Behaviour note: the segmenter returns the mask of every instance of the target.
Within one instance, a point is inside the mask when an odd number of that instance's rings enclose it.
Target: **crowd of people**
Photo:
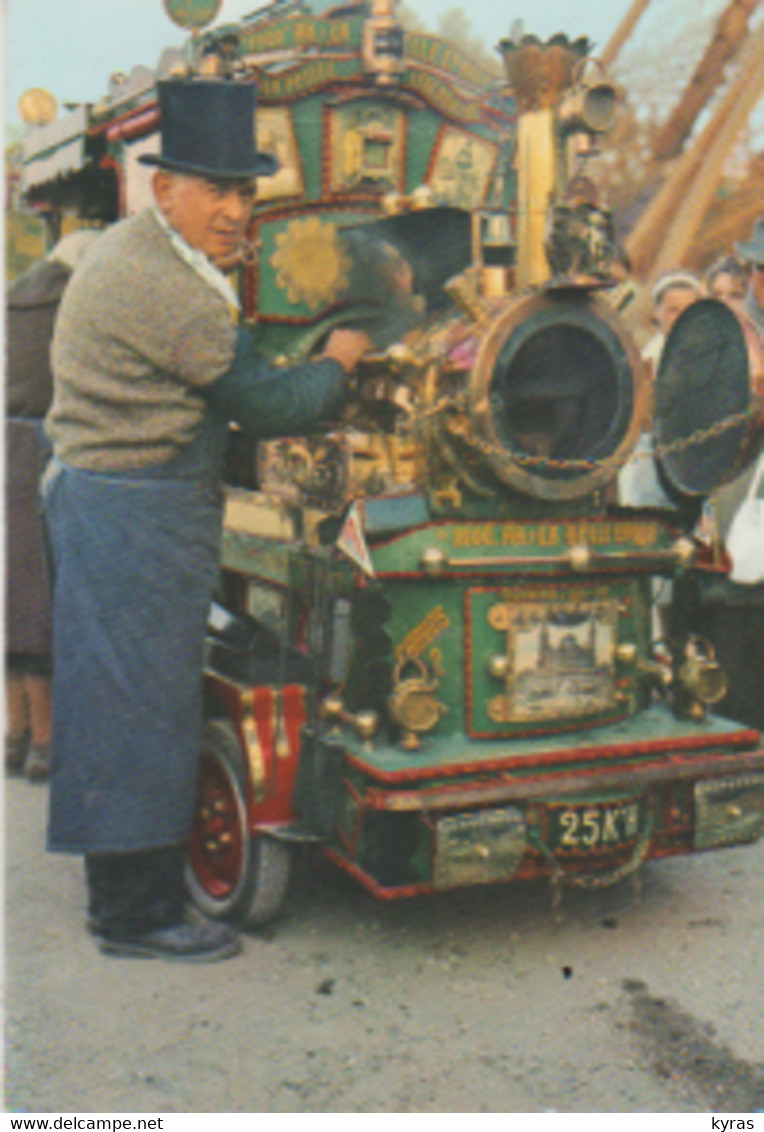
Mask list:
[[[50,350],[56,314],[66,285],[77,264],[97,235],[96,230],[82,229],[64,236],[47,256],[18,277],[6,289],[6,474],[5,479],[6,555],[5,664],[6,704],[5,758],[8,771],[24,773],[30,781],[43,781],[49,774],[51,726],[51,623],[49,593],[41,526],[39,522],[39,478],[49,450],[42,423],[51,403],[53,382],[50,361]]]
[[[736,254],[727,254],[718,259],[702,277],[687,269],[677,268],[662,274],[651,289],[653,333],[642,350],[642,357],[647,366],[652,390],[668,336],[685,310],[701,299],[710,298],[724,303],[735,313],[747,349],[753,417],[751,446],[759,442],[764,418],[764,264],[764,218],[756,222],[751,240],[737,244]],[[631,507],[673,507],[677,501],[670,493],[654,459],[651,404],[648,418],[633,457],[620,472],[618,487],[618,502]]]
[[[185,846],[193,815],[202,715],[202,662],[206,621],[218,570],[222,516],[222,453],[229,422],[234,420],[256,437],[293,436],[333,418],[346,400],[349,374],[373,340],[358,329],[333,330],[319,356],[290,368],[271,366],[257,351],[252,335],[238,325],[238,299],[227,274],[239,257],[259,179],[275,172],[274,159],[255,150],[255,85],[218,82],[160,82],[161,152],[141,159],[153,165],[154,206],[99,235],[81,232],[8,288],[8,560],[6,670],[7,696],[6,767],[39,782],[51,774],[49,849],[84,855],[91,930],[105,953],[199,961],[226,958],[240,947],[232,928],[186,913],[183,873]],[[755,395],[761,398],[764,319],[764,217],[737,253],[712,267],[704,284],[688,272],[673,272],[656,283],[653,293],[657,337],[647,348],[656,365],[667,334],[685,307],[707,293],[732,306],[746,330]],[[38,519],[38,484],[43,461],[42,491],[47,547],[43,548]],[[45,586],[46,558],[52,585],[52,616]]]

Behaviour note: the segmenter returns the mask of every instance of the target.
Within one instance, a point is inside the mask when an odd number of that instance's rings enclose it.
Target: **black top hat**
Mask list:
[[[157,83],[161,124],[161,151],[159,155],[147,154],[138,159],[144,163],[175,171],[204,177],[249,179],[258,176],[270,176],[278,170],[278,162],[274,156],[256,151],[256,86],[252,83],[205,80],[172,80]]]

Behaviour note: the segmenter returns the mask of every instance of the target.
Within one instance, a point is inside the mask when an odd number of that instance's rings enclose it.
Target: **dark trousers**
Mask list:
[[[723,701],[715,708],[716,712],[754,728],[764,729],[764,602],[759,595],[757,605],[752,602],[736,605],[717,602],[707,607],[707,635],[715,646],[717,657],[728,678],[729,690]]]
[[[186,898],[184,879],[185,845],[134,852],[89,854],[85,856],[85,867],[89,898],[89,917],[95,931],[109,939],[128,939],[144,933],[173,926],[183,921]]]

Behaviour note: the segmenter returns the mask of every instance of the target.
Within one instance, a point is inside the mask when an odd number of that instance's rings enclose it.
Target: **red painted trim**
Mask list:
[[[157,124],[159,115],[158,104],[156,100],[152,102],[144,104],[125,113],[118,117],[102,123],[92,126],[88,131],[88,136],[97,136],[104,133],[108,135],[109,131],[131,121],[132,119],[144,117],[151,112],[155,112],[157,116]]]
[[[471,732],[474,705],[473,688],[473,650],[472,646],[473,630],[473,621],[471,605],[469,599],[470,589],[465,589],[462,596],[463,604],[463,620],[464,628],[463,651],[465,671],[465,698],[464,707],[465,728],[469,735]]]
[[[449,127],[448,124],[451,120],[445,120],[445,115],[440,126],[434,143],[430,152],[425,178],[425,183],[429,184],[432,178],[437,161],[437,156],[441,150],[446,131]],[[434,108],[432,104],[426,99],[430,108]]]
[[[579,733],[583,730],[592,730],[621,722],[628,718],[628,713],[625,709],[615,714],[610,714],[603,718],[595,720],[587,717],[583,717],[577,721],[553,726],[540,726],[526,730],[486,731],[477,731],[470,726],[471,720],[467,720],[467,734],[473,739],[490,741],[524,739],[539,737],[560,736]]]
[[[113,170],[116,175],[118,187],[118,210],[120,218],[125,216],[126,210],[126,186],[123,168],[115,158],[109,155],[105,155],[100,162],[100,167],[105,170]]]
[[[337,839],[341,844],[348,855],[352,856],[355,852],[355,848],[350,839],[343,830],[336,828],[334,832]]]
[[[322,135],[321,142],[322,146],[321,153],[321,176],[322,196],[326,198],[331,196],[331,162],[332,156],[331,133],[331,116],[329,103],[325,101],[322,106],[322,121],[321,125]]]
[[[257,307],[259,295],[259,258],[252,263],[246,265],[242,271],[242,306],[244,317],[248,319],[257,317]],[[247,236],[251,239],[251,230]]]
[[[399,192],[405,194],[408,190],[408,181],[409,183],[408,171],[410,132],[410,113],[404,113],[403,117],[401,133],[401,165],[399,181]]]
[[[120,141],[127,142],[136,140],[158,130],[160,122],[159,109],[152,109],[134,117],[111,123],[106,131],[107,141],[112,144]]]
[[[432,885],[425,883],[393,888],[381,886],[372,876],[363,870],[354,862],[349,860],[336,850],[326,846],[322,846],[321,851],[327,858],[352,876],[366,889],[379,899],[388,900],[431,894],[435,891]]]
[[[472,882],[437,889],[432,883],[424,882],[419,884],[388,887],[380,885],[371,875],[333,848],[323,845],[320,850],[324,856],[355,879],[365,889],[378,899],[388,901],[413,898],[421,896],[443,894],[471,888],[505,885],[511,883],[543,879],[552,876],[552,867],[545,859],[531,850],[527,850],[524,859],[516,872],[509,878],[476,883]],[[690,854],[696,851],[683,847],[667,847],[652,845],[645,856],[648,860]],[[580,867],[566,870],[569,875],[589,871],[590,863],[580,862]],[[623,858],[623,853],[620,858],[614,857],[609,867],[615,867]],[[607,868],[602,868],[603,875],[607,874]],[[605,864],[600,857],[599,864]]]
[[[249,826],[254,832],[263,823],[285,824],[296,820],[292,799],[300,754],[301,731],[307,719],[306,691],[303,685],[286,685],[282,688],[267,686],[251,686],[239,684],[210,671],[205,673],[205,683],[224,708],[237,733],[247,774],[247,801]],[[263,759],[263,788],[266,796],[260,801],[255,800],[253,784],[250,779],[246,722],[250,707]],[[282,701],[284,730],[288,753],[286,757],[277,755],[274,712],[279,706],[279,697]]]
[[[519,116],[517,112],[511,114],[501,110],[498,107],[485,103],[481,108],[488,121],[494,119],[504,126],[509,123],[517,124]]]
[[[368,808],[362,795],[352,782],[343,778],[342,785],[346,791],[351,797],[357,807],[351,835],[348,835],[338,828],[336,831],[346,848],[352,853],[356,853],[360,839],[365,813]]]
[[[599,745],[545,752],[534,756],[519,756],[513,753],[491,760],[477,760],[451,765],[440,764],[435,767],[412,767],[397,771],[384,771],[363,760],[362,756],[346,754],[348,764],[361,772],[373,781],[388,785],[422,782],[436,778],[440,779],[504,771],[521,771],[525,769],[566,766],[590,760],[595,764],[589,768],[593,773],[602,769],[602,759],[610,761],[642,759],[657,755],[676,756],[682,764],[688,760],[680,758],[683,753],[703,753],[725,748],[743,749],[756,747],[762,737],[756,730],[739,730],[717,735],[678,736],[672,739],[647,740],[609,746]],[[517,775],[517,782],[536,781],[529,776]],[[469,784],[461,783],[458,788],[463,790]],[[756,751],[764,757],[764,750]],[[580,773],[585,774],[585,768],[580,768]]]
[[[358,85],[362,75],[357,74],[344,78],[335,75],[329,80],[312,87],[292,93],[278,95],[274,97],[264,93],[258,93],[258,102],[264,106],[275,106],[288,105],[314,97],[321,94],[327,95],[344,91],[355,87],[360,91],[366,89]],[[358,57],[356,51],[341,53],[323,54],[314,57],[316,61],[344,61]],[[299,62],[289,71],[285,70],[281,75],[284,77],[299,70],[303,63]]]
[[[585,580],[589,582],[600,577],[627,576],[639,577],[651,576],[656,573],[654,566],[632,562],[622,565],[603,566],[598,565],[584,575],[577,573],[570,568],[563,570],[555,568],[554,559],[547,560],[552,568],[543,570],[537,568],[523,569],[523,559],[518,559],[516,564],[502,564],[501,571],[490,568],[490,563],[486,561],[486,567],[479,570],[461,571],[451,571],[447,568],[440,576],[439,580],[457,581],[486,581],[495,578],[510,578],[555,579],[571,582]],[[430,582],[432,578],[420,571],[380,571],[376,573],[377,579],[389,581],[413,581],[420,580]]]

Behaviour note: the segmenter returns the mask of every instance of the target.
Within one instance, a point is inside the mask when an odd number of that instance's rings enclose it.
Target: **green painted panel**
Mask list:
[[[262,72],[258,80],[258,91],[260,99],[265,103],[287,101],[302,97],[334,82],[345,82],[362,75],[362,67],[360,59],[355,57],[334,59],[317,57],[304,64],[282,72],[272,73]]]
[[[304,196],[310,200],[320,199],[323,191],[322,186],[323,117],[324,98],[320,96],[313,96],[301,100],[292,106],[292,117],[304,181]]]
[[[425,182],[433,151],[443,119],[431,110],[411,112],[408,119],[408,138],[407,191],[411,192]]]
[[[436,699],[448,708],[432,734],[449,735],[464,728],[464,586],[452,584],[402,582],[389,585],[385,591],[393,609],[389,625],[401,679],[422,677],[437,680]]]
[[[447,708],[427,740],[468,730],[479,738],[547,731],[564,726],[593,726],[636,710],[638,695],[634,666],[616,658],[617,645],[633,644],[639,655],[646,655],[649,611],[645,598],[643,579],[626,578],[604,582],[513,581],[504,585],[481,585],[459,581],[390,581],[384,589],[391,608],[389,628],[398,667],[397,680],[420,679],[436,682],[434,697]],[[505,675],[492,675],[494,660],[505,667]],[[546,633],[546,653],[539,657]]]
[[[631,579],[601,583],[526,583],[519,585],[474,587],[467,592],[466,665],[468,727],[473,735],[491,737],[506,734],[549,731],[562,726],[586,726],[617,718],[636,707],[634,665],[618,662],[616,651],[619,644],[636,644],[637,631]]]
[[[285,545],[247,533],[225,530],[223,534],[221,564],[222,568],[253,576],[261,580],[285,587],[290,578],[290,549]]]
[[[675,540],[675,531],[658,521],[606,519],[598,518],[542,522],[456,522],[433,524],[418,529],[373,549],[372,556],[377,573],[419,571],[421,553],[426,549],[439,549],[454,569],[461,568],[495,570],[495,564],[507,565],[507,559],[515,561],[520,565],[529,558],[543,568],[548,560],[550,569],[557,567],[572,547],[587,546],[595,553],[613,557],[616,565],[619,556],[634,554],[650,555],[667,551]]]
[[[455,44],[423,32],[408,31],[405,39],[407,60],[422,64],[426,67],[443,70],[478,87],[485,87],[496,82],[495,75],[489,74]]]
[[[363,19],[359,17],[343,20],[331,20],[303,17],[287,19],[278,23],[256,24],[248,29],[236,28],[239,40],[237,53],[242,56],[286,49],[316,47],[337,50],[358,51],[361,45]]]
[[[498,759],[516,758],[522,761],[513,770],[513,774],[523,775],[522,760],[530,760],[540,755],[582,750],[581,764],[566,764],[566,770],[574,770],[579,766],[590,766],[597,761],[596,749],[610,750],[613,746],[654,741],[680,741],[690,737],[697,740],[707,738],[710,743],[718,742],[718,736],[739,730],[738,725],[711,715],[698,723],[676,719],[669,709],[661,705],[655,705],[636,716],[608,726],[543,737],[494,740],[473,740],[462,734],[425,738],[419,751],[410,752],[393,745],[375,741],[371,750],[349,732],[343,735],[344,746],[371,770],[388,774],[409,770],[413,767],[425,768],[433,773],[429,783],[438,778],[438,771],[466,764],[490,763]],[[537,773],[537,769],[529,763],[527,774]],[[608,768],[617,765],[613,759],[608,758]]]
[[[259,231],[261,245],[258,311],[264,317],[298,319],[306,323],[316,323],[326,316],[336,299],[330,298],[331,288],[316,270],[301,271],[305,249],[320,246],[321,234],[320,229],[347,226],[368,220],[368,214],[357,211],[328,211],[324,213],[318,208],[303,216],[281,218],[262,224]],[[326,235],[327,246],[332,255],[331,237]]]

